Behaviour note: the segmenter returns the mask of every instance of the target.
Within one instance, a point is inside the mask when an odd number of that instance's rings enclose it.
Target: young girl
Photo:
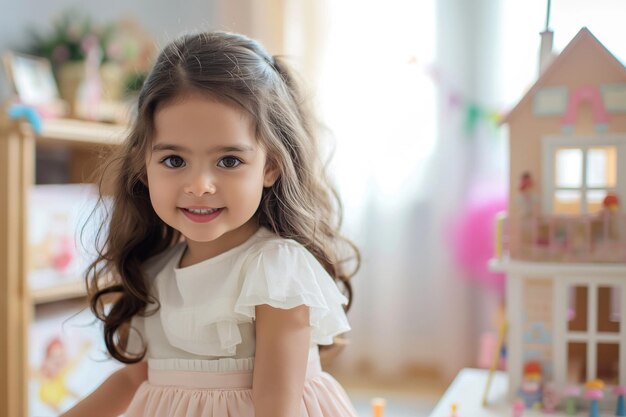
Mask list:
[[[219,32],[186,35],[163,49],[139,96],[136,120],[124,145],[105,170],[114,171],[114,192],[107,237],[99,256],[88,272],[92,309],[103,322],[106,346],[113,357],[127,364],[64,416],[189,417],[233,417],[356,416],[354,410],[341,386],[320,367],[318,345],[331,345],[335,336],[350,330],[344,311],[350,305],[351,289],[345,263],[351,259],[359,265],[359,251],[338,233],[338,205],[318,157],[313,123],[294,80],[282,60],[267,53],[258,43],[240,35]],[[345,290],[347,297],[340,292],[336,282]]]

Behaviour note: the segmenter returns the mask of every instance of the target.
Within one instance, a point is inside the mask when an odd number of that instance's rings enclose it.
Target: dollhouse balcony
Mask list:
[[[608,211],[584,215],[543,215],[520,220],[520,231],[517,235],[519,248],[519,257],[525,260],[534,261],[559,262],[591,262],[626,263],[626,214]]]

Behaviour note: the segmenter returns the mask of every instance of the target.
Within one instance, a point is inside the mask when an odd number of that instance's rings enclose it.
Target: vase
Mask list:
[[[106,62],[100,65],[100,72],[99,70],[102,86],[102,98],[104,101],[115,102],[119,102],[123,99],[125,87],[124,82],[124,72],[121,66],[114,62]]]
[[[69,112],[69,117],[75,117],[77,106],[77,94],[80,86],[85,75],[85,65],[84,61],[71,61],[65,63],[58,67],[57,72],[57,79],[60,97],[68,104]]]

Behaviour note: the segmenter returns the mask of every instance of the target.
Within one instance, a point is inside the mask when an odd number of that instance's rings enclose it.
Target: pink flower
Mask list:
[[[113,60],[120,60],[122,57],[122,49],[119,43],[117,42],[112,42],[107,46],[107,50],[106,52],[108,57]]]
[[[86,53],[93,49],[94,47],[98,45],[98,38],[95,34],[91,33],[86,36],[85,36],[81,42],[81,49]]]
[[[63,45],[59,45],[54,48],[52,52],[52,59],[57,63],[61,63],[65,61],[69,58],[69,51],[67,47]]]

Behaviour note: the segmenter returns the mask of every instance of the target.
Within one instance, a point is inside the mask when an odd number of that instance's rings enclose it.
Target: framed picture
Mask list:
[[[59,91],[55,80],[50,61],[47,59],[14,52],[8,52],[3,55],[4,65],[10,81],[21,102],[28,105],[39,106],[43,106],[53,104],[59,102]]]
[[[30,417],[56,415],[71,407],[99,386],[108,376],[121,367],[120,363],[110,358],[104,343],[102,323],[96,319],[84,302],[67,300],[38,306],[29,330],[28,364],[29,372],[28,394],[29,412]]]
[[[37,294],[45,294],[45,290],[74,283],[83,283],[85,271],[90,263],[96,258],[95,243],[99,225],[95,220],[89,218],[98,201],[98,190],[94,184],[59,184],[57,185],[39,185],[32,187],[29,193],[29,211],[28,215],[29,227],[28,239],[29,245],[29,286],[33,297],[37,298]]]

